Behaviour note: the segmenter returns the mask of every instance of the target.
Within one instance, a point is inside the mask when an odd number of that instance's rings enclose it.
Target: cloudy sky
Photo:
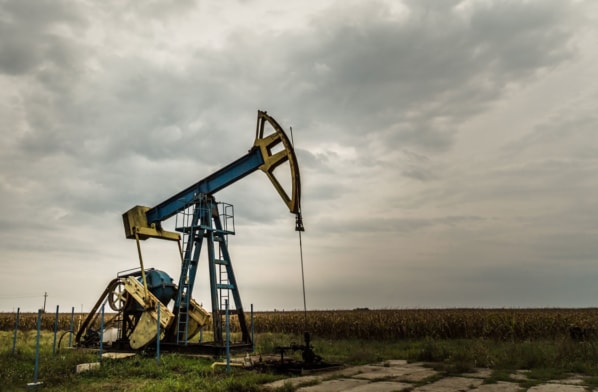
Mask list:
[[[447,307],[581,307],[598,305],[598,3],[592,0],[480,1],[385,0],[367,1],[326,0],[310,1],[243,0],[223,2],[0,0],[0,311],[32,311],[42,306],[45,291],[49,308],[88,310],[117,272],[138,266],[135,242],[125,239],[120,215],[135,205],[153,206],[245,154],[253,142],[257,109],[266,110],[287,130],[292,127],[303,183],[303,213],[306,230],[302,236],[307,306],[312,309]],[[230,249],[245,308],[252,302],[257,309],[302,309],[300,249],[293,218],[264,174],[257,172],[216,194],[218,200],[234,204],[236,236],[230,238]],[[142,246],[146,266],[165,270],[178,280],[179,262],[175,245],[151,239]],[[209,305],[207,262],[202,260],[194,292],[198,301]]]

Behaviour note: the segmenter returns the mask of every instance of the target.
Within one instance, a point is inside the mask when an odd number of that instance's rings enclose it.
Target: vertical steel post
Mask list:
[[[13,356],[15,352],[15,348],[17,347],[17,333],[19,330],[19,315],[21,312],[21,308],[17,308],[17,320],[15,323],[15,333],[12,339],[12,350]]]
[[[226,299],[225,302],[225,319],[226,341],[226,373],[229,374],[230,372],[230,335],[229,310],[229,306],[228,299]]]
[[[17,335],[18,331],[19,321],[20,312],[20,308],[21,307],[17,308],[16,319],[14,334],[13,339],[12,353],[13,355],[15,354],[16,344]]]
[[[54,325],[53,342],[53,349],[52,354],[55,355],[56,353],[56,337],[58,329],[59,309],[59,305],[56,306],[55,321]]]
[[[34,385],[32,386],[38,385],[38,379],[39,357],[40,336],[41,326],[41,321],[43,310],[39,308],[38,312],[37,325],[36,349],[35,357],[34,374],[34,380],[32,384],[27,384],[30,385]]]
[[[158,302],[157,307],[157,327],[156,348],[156,361],[158,365],[160,362],[160,333],[161,335],[160,327],[161,329],[160,320],[160,316],[161,318],[160,311],[160,305]]]
[[[72,308],[70,324],[69,344],[69,348],[72,348],[72,338],[74,331],[74,312],[75,308],[73,306]]]
[[[101,363],[103,351],[103,344],[104,324],[104,316],[105,304],[102,304],[101,311],[101,317],[100,332],[100,336],[99,348],[100,346],[99,353],[99,359]]]
[[[256,352],[255,351],[255,347],[254,330],[254,312],[253,305],[252,303],[250,308],[251,310],[250,322],[251,324],[251,333],[252,349],[252,353]]]

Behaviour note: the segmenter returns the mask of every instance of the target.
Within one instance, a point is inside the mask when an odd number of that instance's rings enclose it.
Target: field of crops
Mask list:
[[[19,318],[19,330],[25,331],[29,330],[33,330],[37,328],[37,313],[20,313]],[[6,331],[10,330],[14,330],[16,321],[16,313],[0,313],[0,330]],[[41,330],[54,330],[56,315],[53,311],[52,313],[46,313],[42,315]],[[58,330],[65,331],[70,330],[71,320],[71,313],[59,313],[58,318]],[[73,319],[73,327],[75,331],[87,315],[75,313]],[[107,314],[105,319],[108,320],[114,315]]]
[[[307,316],[308,322],[307,330],[315,337],[334,339],[355,339],[384,340],[434,338],[484,338],[501,340],[512,339],[522,340],[529,339],[550,339],[569,335],[573,325],[587,337],[594,335],[598,321],[598,309],[593,308],[581,309],[550,309],[408,309],[384,310],[309,311]],[[277,333],[302,334],[305,329],[305,321],[304,312],[258,312],[254,314],[254,329],[256,333],[272,332]],[[19,330],[36,329],[36,314],[20,314]],[[0,330],[13,330],[15,326],[15,313],[0,313]],[[46,313],[42,318],[42,329],[53,330],[54,326],[55,314]],[[71,313],[59,315],[58,330],[66,330],[70,329]],[[76,330],[82,315],[75,314],[74,328]],[[238,329],[233,321],[232,330]]]
[[[427,309],[330,311],[316,311],[308,313],[308,329],[313,335],[325,338],[339,339],[352,338],[382,340],[434,338],[443,339],[466,338],[483,338],[503,340],[510,339],[518,340],[552,338],[569,335],[572,326],[576,326],[585,336],[593,335],[598,322],[598,309]],[[303,312],[274,312],[258,314],[255,318],[255,330],[261,332],[300,333],[305,327]]]

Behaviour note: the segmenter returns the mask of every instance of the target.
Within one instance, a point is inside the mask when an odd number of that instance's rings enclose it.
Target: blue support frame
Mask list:
[[[224,314],[221,304],[221,291],[228,290],[232,294],[235,312],[238,317],[242,334],[242,342],[251,345],[251,341],[236,280],[226,242],[226,234],[234,234],[223,227],[217,204],[213,197],[201,194],[196,196],[192,220],[188,226],[177,228],[177,230],[183,232],[187,239],[179,282],[179,288],[173,311],[177,317],[178,323],[177,343],[182,342],[187,343],[187,335],[189,304],[202,247],[205,243],[208,253],[208,266],[210,280],[214,342],[224,344],[224,324],[222,318]],[[218,268],[224,268],[228,282],[224,283],[219,280]],[[220,252],[220,258],[217,257],[217,246]]]

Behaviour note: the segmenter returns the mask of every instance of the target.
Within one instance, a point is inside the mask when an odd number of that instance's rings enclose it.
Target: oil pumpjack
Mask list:
[[[113,346],[118,349],[142,349],[159,338],[162,348],[185,352],[222,353],[225,347],[224,332],[225,302],[230,307],[229,314],[236,316],[241,332],[241,341],[232,343],[230,349],[239,351],[251,349],[252,343],[227,243],[227,235],[234,234],[234,210],[232,205],[215,201],[214,194],[257,170],[264,171],[291,213],[295,215],[295,231],[304,231],[300,204],[301,186],[298,164],[292,143],[276,120],[263,111],[258,111],[255,142],[247,154],[153,207],[135,206],[122,215],[126,238],[135,239],[141,268],[120,273],[110,282],[76,333],[76,346],[95,346],[99,341],[99,332],[95,330],[102,305],[107,303],[115,314],[104,328],[113,327],[117,334]],[[144,268],[140,242],[150,238],[156,238],[177,243],[181,261],[181,269],[177,285],[165,271]],[[192,296],[202,246],[207,248],[207,253],[212,309],[209,313]],[[275,170],[282,165],[288,166],[291,178],[290,189],[285,189],[275,175]],[[214,339],[212,342],[191,342],[211,320]],[[175,231],[164,231],[162,222],[176,216]]]

